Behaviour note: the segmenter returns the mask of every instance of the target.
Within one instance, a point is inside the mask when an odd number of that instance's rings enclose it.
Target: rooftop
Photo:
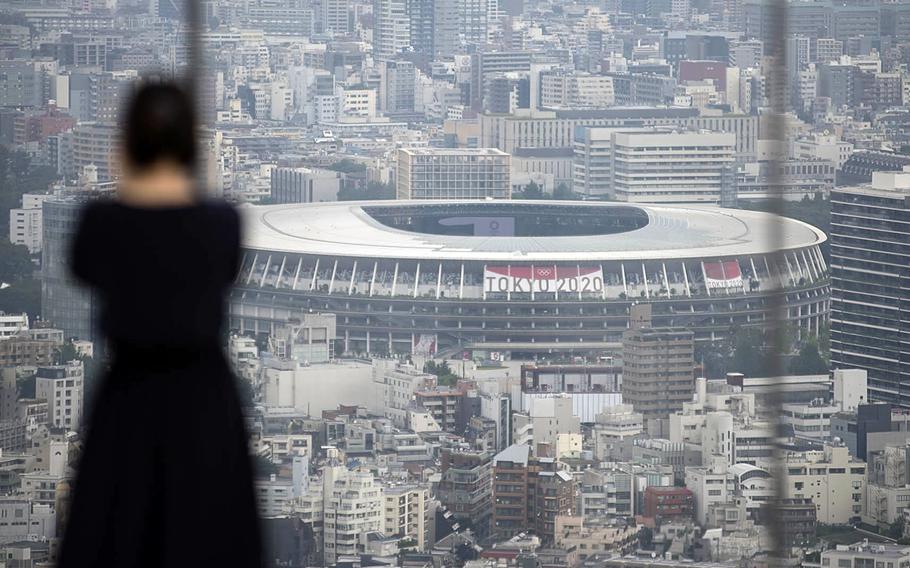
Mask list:
[[[518,262],[550,261],[575,262],[581,261],[699,259],[771,253],[782,234],[782,250],[797,250],[824,242],[827,238],[822,231],[805,223],[764,213],[703,206],[635,205],[605,202],[513,201],[442,201],[344,202],[240,207],[246,221],[245,246],[257,250],[348,257]],[[535,216],[564,217],[592,216],[615,217],[632,211],[643,219],[637,228],[604,234],[582,234],[563,236],[483,236],[431,233],[397,229],[382,222],[376,217],[421,214],[433,208],[435,216],[491,215],[521,219]]]

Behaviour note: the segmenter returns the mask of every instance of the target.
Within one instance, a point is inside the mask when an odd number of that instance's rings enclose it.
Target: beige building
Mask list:
[[[579,516],[570,516],[560,515],[555,518],[555,545],[557,549],[568,550],[574,549],[577,553],[578,561],[583,561],[596,554],[611,553],[625,554],[634,550],[638,541],[638,529],[621,523],[615,525],[604,523],[594,519],[586,520]]]
[[[824,450],[793,453],[786,458],[786,473],[782,487],[784,498],[809,498],[815,503],[817,510],[817,519],[820,524],[847,524],[860,517],[863,511],[863,505],[866,489],[866,463],[850,456],[848,447],[826,445]]]
[[[821,552],[821,567],[826,568],[836,568],[844,566],[890,568],[907,568],[910,564],[910,546],[876,543],[869,543],[868,539],[851,545],[838,545],[833,549]]]
[[[397,178],[397,199],[508,199],[511,195],[510,170],[510,155],[496,148],[461,148],[457,149],[429,148],[405,148],[398,151]]]
[[[623,336],[623,371],[622,394],[624,403],[631,404],[636,412],[640,412],[646,420],[656,418],[667,418],[672,414],[683,409],[683,404],[692,400],[694,389],[694,346],[693,331],[683,328],[657,328],[643,327],[625,332]]]
[[[432,519],[429,510],[429,488],[412,485],[385,485],[383,489],[384,510],[383,515],[383,533],[387,536],[399,536],[415,542],[418,550],[426,550],[429,545],[430,525]]]

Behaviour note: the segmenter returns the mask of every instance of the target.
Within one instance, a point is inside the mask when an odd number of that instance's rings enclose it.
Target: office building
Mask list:
[[[786,474],[781,484],[782,498],[810,498],[817,507],[817,522],[827,524],[849,524],[859,519],[863,507],[866,479],[866,463],[851,456],[846,445],[826,445],[824,449],[790,453],[785,460]]]
[[[384,62],[382,66],[381,86],[381,93],[379,99],[379,106],[385,113],[410,113],[415,111],[415,99],[416,69],[413,62],[400,60],[390,60]]]
[[[322,485],[324,518],[323,529],[325,561],[327,565],[334,564],[340,556],[355,555],[363,551],[360,536],[365,533],[373,531],[382,532],[385,523],[383,490],[369,471],[349,470],[340,462],[336,451],[333,447],[329,452],[329,461],[323,470],[323,481]]]
[[[511,193],[510,176],[510,156],[504,152],[491,148],[438,149],[428,148],[424,149],[400,149],[398,153],[397,182],[397,199],[508,199]]]
[[[492,461],[489,453],[478,451],[465,451],[446,449],[440,453],[440,479],[436,491],[436,497],[454,516],[463,527],[470,528],[482,537],[489,534],[489,526],[492,509],[491,493],[492,483]]]
[[[79,425],[83,409],[84,377],[83,362],[76,360],[63,365],[39,367],[36,376],[35,394],[37,398],[47,400],[50,424],[55,427],[70,430],[76,429]]]
[[[653,418],[667,418],[672,414],[683,409],[683,404],[690,401],[695,390],[694,377],[694,337],[691,330],[679,328],[657,328],[643,327],[637,329],[633,328],[623,334],[623,372],[622,391],[623,403],[629,404],[647,420]]]
[[[383,506],[383,525],[382,532],[387,536],[395,536],[414,541],[417,550],[426,550],[431,543],[430,538],[430,525],[432,521],[432,517],[429,512],[430,497],[428,488],[423,486],[391,483],[382,486]]]
[[[69,273],[68,264],[70,246],[75,234],[79,216],[84,202],[77,199],[67,198],[55,198],[44,202],[42,207],[43,231],[41,286],[41,300],[42,320],[51,322],[57,327],[61,329],[66,337],[74,337],[94,341],[100,338],[100,330],[94,325],[93,316],[98,308],[100,299],[88,289],[78,284]]]
[[[406,0],[373,0],[373,56],[375,60],[380,61],[391,59],[410,47],[410,22],[408,12],[408,4]]]
[[[338,172],[327,170],[299,167],[295,168],[285,167],[276,167],[271,170],[270,193],[272,203],[306,203],[330,201],[336,201],[341,184],[341,178]]]
[[[23,194],[21,208],[9,209],[9,239],[12,244],[26,246],[30,254],[40,253],[42,244],[42,203],[50,196],[38,194]]]
[[[872,542],[868,540],[863,540],[850,545],[843,545],[839,544],[832,548],[821,553],[821,565],[827,567],[848,566],[874,566],[891,564],[895,568],[903,564],[910,563],[910,546],[886,543]]]
[[[575,140],[576,161],[573,190],[589,197],[607,197],[613,200],[640,203],[719,203],[722,195],[732,191],[734,175],[735,136],[729,133],[677,132],[638,129],[630,131],[621,129],[589,128],[578,131]]]
[[[347,35],[350,31],[349,4],[348,0],[321,0],[321,11],[320,13],[323,33],[332,33],[335,35]]]
[[[832,191],[831,236],[832,293],[831,304],[831,367],[865,369],[868,373],[869,398],[873,401],[883,401],[910,408],[910,310],[907,306],[906,270],[910,263],[910,227],[910,167],[905,167],[903,172],[873,172],[871,185],[837,188]]]
[[[556,516],[574,514],[576,499],[575,481],[569,473],[560,469],[559,462],[552,458],[535,458],[531,456],[531,449],[528,445],[514,444],[496,455],[493,460],[493,507],[491,537],[497,540],[506,540],[526,531],[532,531],[545,543],[553,543],[555,535]]]

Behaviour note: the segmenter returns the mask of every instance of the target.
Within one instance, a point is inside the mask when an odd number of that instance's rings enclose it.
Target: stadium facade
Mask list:
[[[784,289],[789,320],[803,332],[816,332],[827,322],[829,305],[829,270],[818,246],[827,239],[822,231],[804,223],[757,212],[694,206],[635,205],[601,202],[503,201],[385,201],[242,207],[246,225],[241,268],[230,304],[230,326],[243,332],[270,333],[276,325],[308,312],[335,312],[341,349],[349,353],[418,353],[455,354],[461,350],[529,356],[550,353],[602,353],[619,349],[634,303],[650,303],[654,326],[686,327],[694,332],[696,341],[719,340],[737,326],[759,326],[769,320],[769,292]],[[770,243],[785,243],[780,251],[771,250]]]

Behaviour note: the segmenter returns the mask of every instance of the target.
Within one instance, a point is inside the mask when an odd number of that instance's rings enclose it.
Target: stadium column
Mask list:
[[[263,272],[260,278],[259,287],[261,288],[263,287],[269,271],[271,264],[272,259],[272,255],[269,255],[265,264]]]
[[[349,284],[348,295],[352,295],[354,288],[356,277],[358,260],[357,262],[356,258],[353,262],[353,265]]]
[[[791,264],[788,257],[787,257],[786,253],[783,253],[783,256],[787,269],[791,283],[796,281],[796,279],[795,279]]]
[[[687,296],[691,298],[691,291],[686,268],[685,259],[681,263],[684,282]]]
[[[335,279],[337,271],[338,262],[337,257],[334,261],[328,290],[328,294],[331,295],[332,291],[333,291]]]
[[[438,300],[441,294],[442,272],[442,262],[440,261],[438,268],[437,280],[436,295],[436,299]]]
[[[396,293],[397,283],[399,268],[399,264],[396,260],[393,276],[391,291],[391,296],[394,297]]]
[[[299,257],[298,264],[295,273],[294,279],[290,290],[296,290],[299,277],[302,266],[303,257]]]
[[[707,296],[711,296],[710,289],[708,285],[708,278],[706,273],[704,261],[700,260],[700,265],[702,273],[705,286],[705,291]],[[712,339],[713,337],[713,331],[712,333]]]
[[[646,270],[645,263],[643,262],[641,263],[642,271],[643,281],[646,299],[650,299],[650,292],[649,287],[648,276]]]
[[[420,279],[420,261],[418,261],[416,265],[415,274],[415,278],[413,295],[414,299],[418,297],[418,291]],[[374,280],[375,278],[375,271],[374,273]]]
[[[628,289],[625,270],[624,263],[620,262],[622,280],[624,291],[624,292],[628,298]]]
[[[374,261],[374,265],[371,278],[369,290],[369,296],[372,297],[374,291],[375,281],[378,269],[378,261]]]
[[[315,290],[316,286],[319,268],[320,260],[318,256],[314,265],[313,274],[310,285],[310,290]]]
[[[258,260],[258,253],[256,253],[251,264],[250,272],[247,276],[245,283],[247,285],[249,285],[252,279],[253,274]]]
[[[239,284],[242,278],[242,267],[246,265],[247,254],[248,253],[244,252],[241,259],[235,280],[235,284]]]
[[[283,255],[281,264],[278,273],[275,284],[275,288],[279,288],[281,284],[281,280],[284,275],[284,271],[286,266],[287,255]]]

